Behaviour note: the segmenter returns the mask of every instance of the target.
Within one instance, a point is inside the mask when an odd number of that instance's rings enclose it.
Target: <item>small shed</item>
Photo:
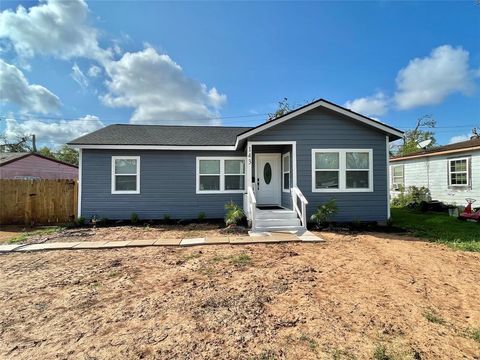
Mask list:
[[[78,179],[78,167],[68,163],[32,152],[17,152],[15,153],[0,153],[0,179]]]

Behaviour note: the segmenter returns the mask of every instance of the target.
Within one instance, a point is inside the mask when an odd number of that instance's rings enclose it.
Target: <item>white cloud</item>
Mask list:
[[[99,76],[100,75],[102,71],[100,67],[95,65],[91,65],[87,73],[89,77],[94,77],[94,78]]]
[[[450,141],[449,139],[449,144],[451,144],[465,141],[469,140],[472,135],[470,134],[468,135],[459,135],[451,137]]]
[[[0,103],[10,103],[19,106],[22,111],[29,111],[43,113],[56,112],[60,106],[60,101],[58,97],[46,88],[42,86],[34,84],[29,84],[23,73],[16,67],[7,63],[0,59],[0,76],[1,92]]]
[[[10,118],[6,118],[6,127],[5,134],[7,139],[11,140],[15,139],[19,136],[32,134],[36,134],[37,142],[41,145],[46,145],[55,146],[63,144],[85,134],[96,130],[104,126],[97,116],[87,115],[81,118],[72,120],[61,120],[54,122],[41,121],[37,119],[29,119],[17,121],[16,119]]]
[[[109,52],[100,48],[97,39],[97,30],[87,24],[88,6],[83,0],[71,0],[67,1],[57,0],[49,0],[27,9],[20,5],[15,11],[8,9],[0,12],[0,38],[7,38],[11,40],[15,49],[20,56],[29,58],[37,54],[50,55],[64,59],[75,57],[85,57],[102,61],[109,57]]]
[[[72,65],[72,71],[71,76],[74,80],[74,81],[78,83],[82,89],[86,89],[88,86],[88,80],[84,74],[78,66],[77,63],[74,63],[73,67]]]
[[[388,100],[386,96],[382,92],[378,92],[372,96],[359,98],[349,101],[344,104],[344,107],[361,114],[368,116],[380,116],[385,115],[388,111]]]
[[[109,78],[106,83],[108,93],[100,98],[105,105],[112,107],[130,107],[135,109],[131,119],[131,123],[172,124],[212,124],[217,123],[213,118],[218,116],[218,111],[226,99],[226,95],[220,93],[214,88],[209,89],[203,84],[186,76],[181,67],[165,54],[158,54],[153,48],[149,47],[142,51],[131,53],[125,53],[120,60],[108,62],[105,69]]]
[[[396,78],[397,88],[395,95],[395,100],[397,107],[401,110],[409,109],[420,106],[438,104],[451,94],[457,92],[468,94],[474,89],[473,79],[475,75],[473,70],[469,69],[469,53],[461,47],[455,48],[449,45],[445,45],[433,49],[430,56],[423,58],[416,58],[410,61],[406,67],[400,70]]]

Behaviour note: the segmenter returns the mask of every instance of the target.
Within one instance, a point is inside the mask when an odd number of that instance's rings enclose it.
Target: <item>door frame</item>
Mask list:
[[[272,180],[276,180],[276,186],[278,189],[275,194],[275,202],[271,203],[265,204],[258,203],[258,205],[272,205],[272,206],[276,205],[281,207],[282,181],[281,156],[283,155],[280,153],[255,153],[255,178],[258,178],[259,171],[258,166],[259,162],[258,161],[258,156],[269,156],[275,159],[277,171],[277,174],[274,174],[272,168]],[[257,197],[258,202],[258,189],[255,182],[254,190]]]

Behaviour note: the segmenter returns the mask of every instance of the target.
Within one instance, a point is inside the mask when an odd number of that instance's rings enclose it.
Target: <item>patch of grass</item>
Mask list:
[[[113,278],[118,276],[121,274],[117,271],[112,271],[107,275],[111,278]]]
[[[446,323],[446,321],[434,312],[430,310],[428,310],[424,312],[423,315],[429,322],[437,324],[442,324],[442,325]]]
[[[193,253],[188,255],[187,255],[183,257],[183,260],[186,261],[198,258],[202,256],[202,254],[200,253]]]
[[[420,354],[409,346],[403,343],[402,343],[400,339],[396,339],[391,343],[386,344],[384,343],[380,343],[375,346],[373,353],[371,358],[375,360],[413,360],[421,358]]]
[[[226,258],[218,255],[217,255],[213,257],[209,260],[213,263],[217,263],[222,261]]]
[[[339,349],[334,349],[332,356],[333,360],[340,360],[344,359],[351,360],[356,360],[356,356],[353,354],[345,350]]]
[[[310,350],[315,352],[317,351],[318,343],[312,338],[305,334],[301,334],[299,340],[306,343],[310,349]]]
[[[375,360],[390,360],[393,358],[388,355],[386,346],[382,344],[378,344],[375,348],[372,357]]]
[[[472,339],[480,343],[480,327],[476,328],[475,328],[467,330],[467,335]]]
[[[480,224],[466,221],[462,221],[443,213],[424,213],[414,210],[402,208],[392,208],[391,210],[393,225],[404,228],[410,231],[414,236],[424,238],[445,244],[453,248],[466,251],[480,252]]]
[[[63,227],[54,226],[52,227],[47,227],[40,229],[28,232],[25,232],[20,235],[13,238],[9,240],[9,243],[13,244],[20,243],[26,241],[29,237],[34,236],[44,236],[53,234],[62,230],[63,230]]]
[[[233,256],[230,261],[233,265],[238,266],[244,267],[245,266],[251,265],[252,261],[251,257],[249,255],[245,254],[241,254],[237,256]]]

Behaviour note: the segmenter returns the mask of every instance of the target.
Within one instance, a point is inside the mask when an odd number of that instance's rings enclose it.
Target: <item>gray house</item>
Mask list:
[[[321,99],[254,128],[236,127],[139,125],[111,125],[76,139],[68,144],[80,149],[78,215],[88,218],[94,216],[115,219],[129,219],[133,211],[142,219],[162,219],[166,214],[175,219],[195,219],[201,211],[208,218],[223,218],[225,203],[232,201],[243,206],[253,229],[258,231],[279,230],[298,230],[306,227],[307,220],[317,206],[332,198],[336,199],[338,212],[332,221],[373,221],[384,223],[390,217],[389,200],[389,143],[402,137],[402,131]]]

